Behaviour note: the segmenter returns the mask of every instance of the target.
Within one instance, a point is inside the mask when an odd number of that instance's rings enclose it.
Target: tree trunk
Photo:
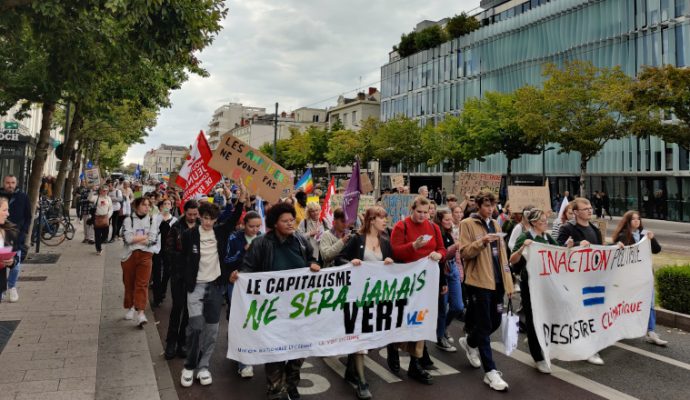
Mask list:
[[[75,160],[72,165],[72,169],[69,171],[69,175],[66,181],[65,188],[65,206],[67,211],[72,208],[73,192],[74,188],[79,186],[78,180],[81,163],[81,152],[77,151],[75,156]]]
[[[586,198],[587,194],[585,186],[587,167],[587,160],[583,157],[581,157],[580,164],[580,182],[579,180],[580,188],[580,197],[582,197]]]
[[[28,194],[32,217],[35,213],[38,199],[39,199],[43,169],[47,160],[51,127],[56,104],[51,102],[45,102],[42,107],[42,118],[40,131],[33,160],[32,159],[31,171],[28,184]],[[27,238],[31,237],[31,226]]]
[[[512,159],[508,159],[506,175],[506,186],[507,186],[511,185],[512,181]]]
[[[63,192],[65,186],[65,182],[69,167],[72,154],[74,151],[74,146],[77,141],[79,133],[81,129],[83,121],[80,104],[75,102],[75,112],[70,127],[67,141],[63,146],[63,156],[55,183],[54,188],[54,192],[64,200],[66,208],[68,205],[66,200],[71,197],[69,192],[66,188]]]
[[[453,160],[452,179],[452,193],[455,194],[456,182],[456,177],[457,165],[456,160]]]

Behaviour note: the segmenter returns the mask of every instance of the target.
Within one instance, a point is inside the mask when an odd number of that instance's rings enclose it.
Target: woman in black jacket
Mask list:
[[[9,200],[5,197],[0,197],[0,247],[12,247],[12,251],[17,253],[11,258],[0,261],[0,301],[7,288],[7,279],[8,269],[14,268],[18,263],[21,255],[18,251],[20,242],[17,240],[19,233],[15,225],[10,222],[8,218],[9,214]]]
[[[356,267],[361,265],[363,261],[383,262],[385,266],[393,263],[391,246],[385,234],[387,224],[386,219],[386,212],[382,207],[376,206],[366,210],[362,226],[358,232],[352,236],[338,258],[339,264],[343,264],[349,262]],[[357,398],[362,399],[368,399],[372,397],[364,375],[364,355],[368,352],[364,350],[357,353],[348,355],[348,359],[345,379],[355,387]]]
[[[637,211],[627,211],[624,215],[612,235],[614,242],[620,242],[627,246],[635,244],[642,240],[645,237],[650,240],[651,248],[653,254],[657,254],[661,251],[661,247],[655,237],[653,232],[643,229],[641,218]],[[648,342],[660,346],[665,346],[668,342],[661,339],[655,331],[655,326],[656,322],[654,304],[654,293],[653,291],[647,333],[644,339]]]

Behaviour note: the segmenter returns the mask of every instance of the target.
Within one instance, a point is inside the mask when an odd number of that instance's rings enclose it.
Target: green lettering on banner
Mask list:
[[[342,286],[335,301],[331,302],[334,296],[334,289],[328,288],[311,290],[308,295],[304,291],[295,295],[290,303],[294,310],[289,316],[290,319],[295,319],[304,313],[305,318],[315,313],[320,314],[323,309],[330,309],[334,312],[338,307],[342,308],[343,304],[347,301],[348,286]],[[318,301],[314,298],[317,294],[321,297]]]
[[[252,325],[252,329],[257,331],[263,319],[264,325],[268,325],[272,321],[276,319],[275,312],[276,312],[275,303],[280,297],[276,297],[270,300],[268,299],[263,300],[262,305],[258,307],[258,300],[252,300],[243,327],[245,330],[251,318]]]

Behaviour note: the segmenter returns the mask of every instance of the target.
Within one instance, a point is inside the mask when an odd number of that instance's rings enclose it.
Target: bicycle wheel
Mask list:
[[[65,230],[65,226],[63,222],[59,219],[52,219],[47,221],[47,225],[44,229],[41,239],[42,243],[48,246],[56,246],[62,243],[66,239]],[[46,232],[49,235],[46,238]]]
[[[75,232],[75,228],[73,225],[70,221],[64,221],[65,227],[65,237],[67,240],[71,240],[74,238]]]

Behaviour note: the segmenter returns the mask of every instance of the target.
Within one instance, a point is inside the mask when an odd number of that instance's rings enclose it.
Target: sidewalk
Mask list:
[[[159,354],[163,351],[156,332],[153,315],[147,311],[150,322],[144,330],[137,329],[132,322],[123,320],[122,298],[123,294],[119,258],[122,248],[122,242],[104,245],[104,256],[96,256],[94,246],[80,243],[83,236],[81,225],[77,225],[77,232],[73,241],[66,241],[56,247],[41,246],[41,254],[55,253],[61,255],[55,264],[23,264],[18,287],[20,297],[18,303],[0,302],[0,321],[19,321],[0,357],[0,400],[48,399],[53,400],[108,399],[177,399],[167,365]],[[156,378],[156,373],[162,377],[159,383]]]

